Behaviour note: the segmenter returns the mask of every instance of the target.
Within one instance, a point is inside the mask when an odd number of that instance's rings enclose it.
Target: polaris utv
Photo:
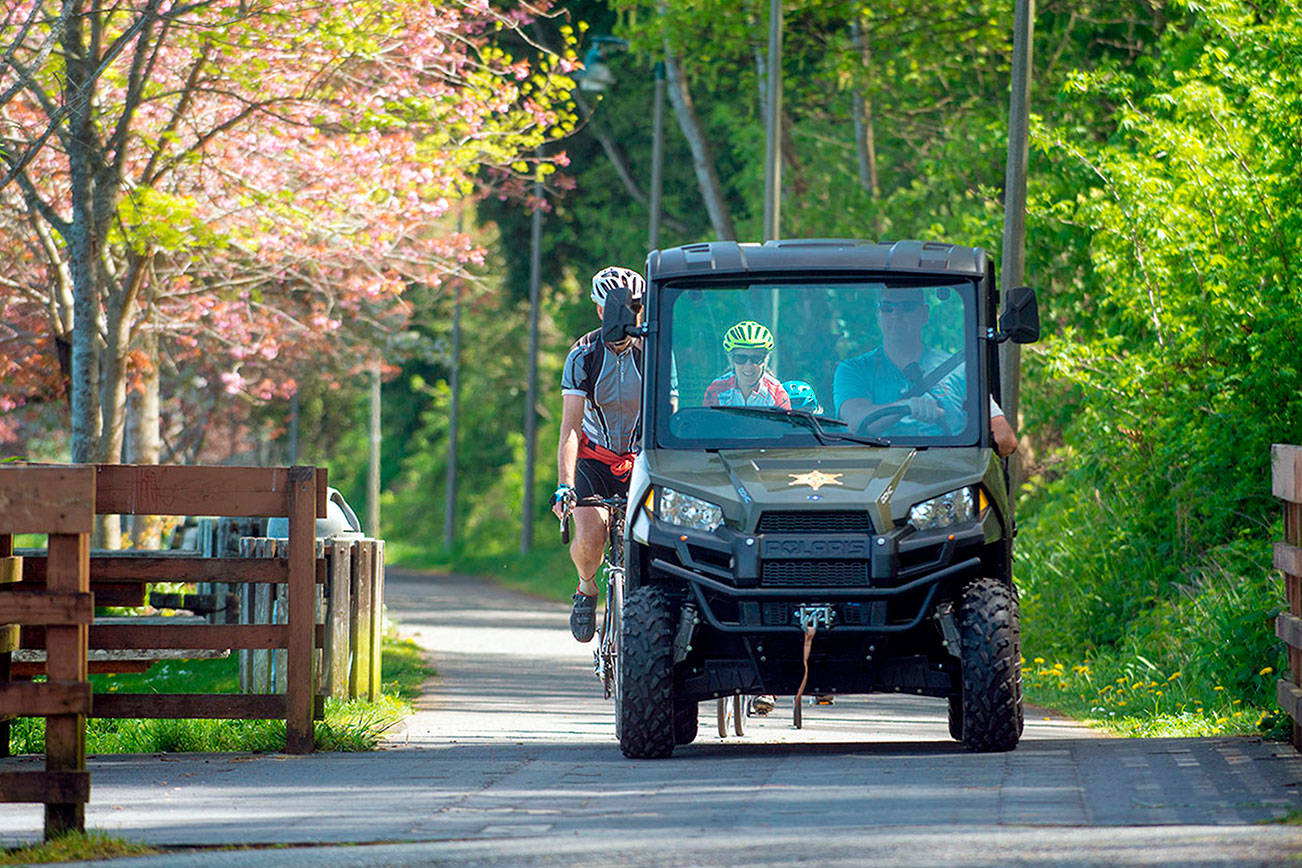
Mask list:
[[[1000,321],[993,263],[982,249],[940,243],[791,240],[754,244],[706,242],[651,253],[644,324],[634,326],[632,312],[607,312],[606,328],[641,334],[645,340],[643,450],[633,468],[627,511],[626,572],[616,695],[617,733],[626,757],[666,757],[696,735],[698,702],[737,695],[796,695],[830,695],[899,692],[947,700],[950,734],[973,751],[1013,750],[1022,731],[1018,604],[1011,569],[1014,532],[1006,466],[994,451],[990,420],[999,400],[998,349],[1001,341],[1034,342],[1040,329],[1033,290],[1013,289]]]

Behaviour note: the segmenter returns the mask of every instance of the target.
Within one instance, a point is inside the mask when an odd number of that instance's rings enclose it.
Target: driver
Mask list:
[[[774,345],[773,335],[768,328],[755,321],[742,321],[729,328],[723,337],[723,347],[730,363],[730,370],[710,383],[706,390],[703,401],[703,406],[738,406],[791,408],[789,397],[781,384],[767,369],[769,355]]]
[[[841,361],[835,369],[833,387],[836,415],[856,431],[867,417],[889,406],[899,407],[902,415],[884,415],[879,422],[870,423],[868,434],[888,428],[901,428],[921,436],[940,436],[964,425],[963,397],[964,391],[963,376],[960,370],[953,371],[923,393],[907,397],[926,376],[946,361],[946,354],[924,344],[921,332],[930,315],[930,309],[918,290],[886,288],[881,291],[876,308],[883,345],[862,355]]]
[[[910,424],[913,432],[924,436],[936,436],[961,427],[964,419],[962,400],[965,388],[961,366],[920,395],[905,398],[925,376],[946,361],[946,354],[923,344],[922,329],[931,313],[920,292],[904,289],[883,289],[878,300],[877,315],[883,340],[882,346],[867,353],[841,362],[834,372],[834,400],[838,416],[856,431],[866,417],[893,404],[908,411],[905,417],[886,415],[868,428],[878,430]],[[1018,439],[1003,411],[992,397],[990,401],[991,428],[997,454],[1005,458],[1018,448]]]

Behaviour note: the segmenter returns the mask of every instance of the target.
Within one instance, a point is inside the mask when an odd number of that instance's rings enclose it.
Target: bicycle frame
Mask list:
[[[625,498],[610,498],[602,502],[609,510],[608,543],[603,561],[603,581],[606,592],[606,602],[603,624],[598,645],[594,651],[594,673],[602,683],[604,698],[610,699],[616,687],[618,654],[619,620],[622,609],[625,571],[623,554],[624,550],[623,541],[625,506]]]
[[[601,506],[608,510],[608,537],[604,552],[599,584],[605,586],[606,602],[604,615],[594,652],[594,675],[602,682],[604,698],[611,699],[616,689],[619,627],[620,614],[622,610],[625,572],[624,561],[624,532],[626,497],[612,497],[574,504],[567,509],[562,520],[562,541],[568,543],[570,538],[569,520],[574,506]]]

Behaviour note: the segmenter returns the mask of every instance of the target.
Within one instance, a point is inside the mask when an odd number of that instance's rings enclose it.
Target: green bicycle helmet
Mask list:
[[[755,321],[742,321],[731,327],[725,334],[723,340],[723,345],[725,352],[730,353],[736,349],[762,349],[766,351],[771,350],[774,345],[773,335],[769,329]]]

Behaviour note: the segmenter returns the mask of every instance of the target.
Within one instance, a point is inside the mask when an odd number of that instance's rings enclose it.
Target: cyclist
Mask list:
[[[570,618],[571,632],[579,642],[590,642],[595,632],[598,588],[595,581],[608,535],[609,514],[605,506],[585,505],[585,499],[626,496],[632,463],[639,446],[643,366],[641,338],[627,337],[612,345],[601,340],[600,327],[580,337],[570,348],[561,377],[563,401],[558,450],[558,486],[552,497],[553,512],[562,520],[567,507],[573,509],[574,529],[569,551],[579,576]],[[609,292],[616,288],[628,289],[630,305],[640,313],[646,283],[639,273],[616,265],[599,270],[591,280],[591,297],[601,318]]]
[[[816,415],[821,415],[823,410],[814,390],[808,382],[801,380],[791,380],[781,383],[789,398],[792,409],[807,411]]]
[[[741,321],[727,330],[722,343],[729,360],[730,370],[710,383],[706,390],[703,402],[704,406],[746,406],[791,408],[789,397],[779,381],[767,369],[767,362],[774,343],[773,335],[768,328],[755,321]]]

